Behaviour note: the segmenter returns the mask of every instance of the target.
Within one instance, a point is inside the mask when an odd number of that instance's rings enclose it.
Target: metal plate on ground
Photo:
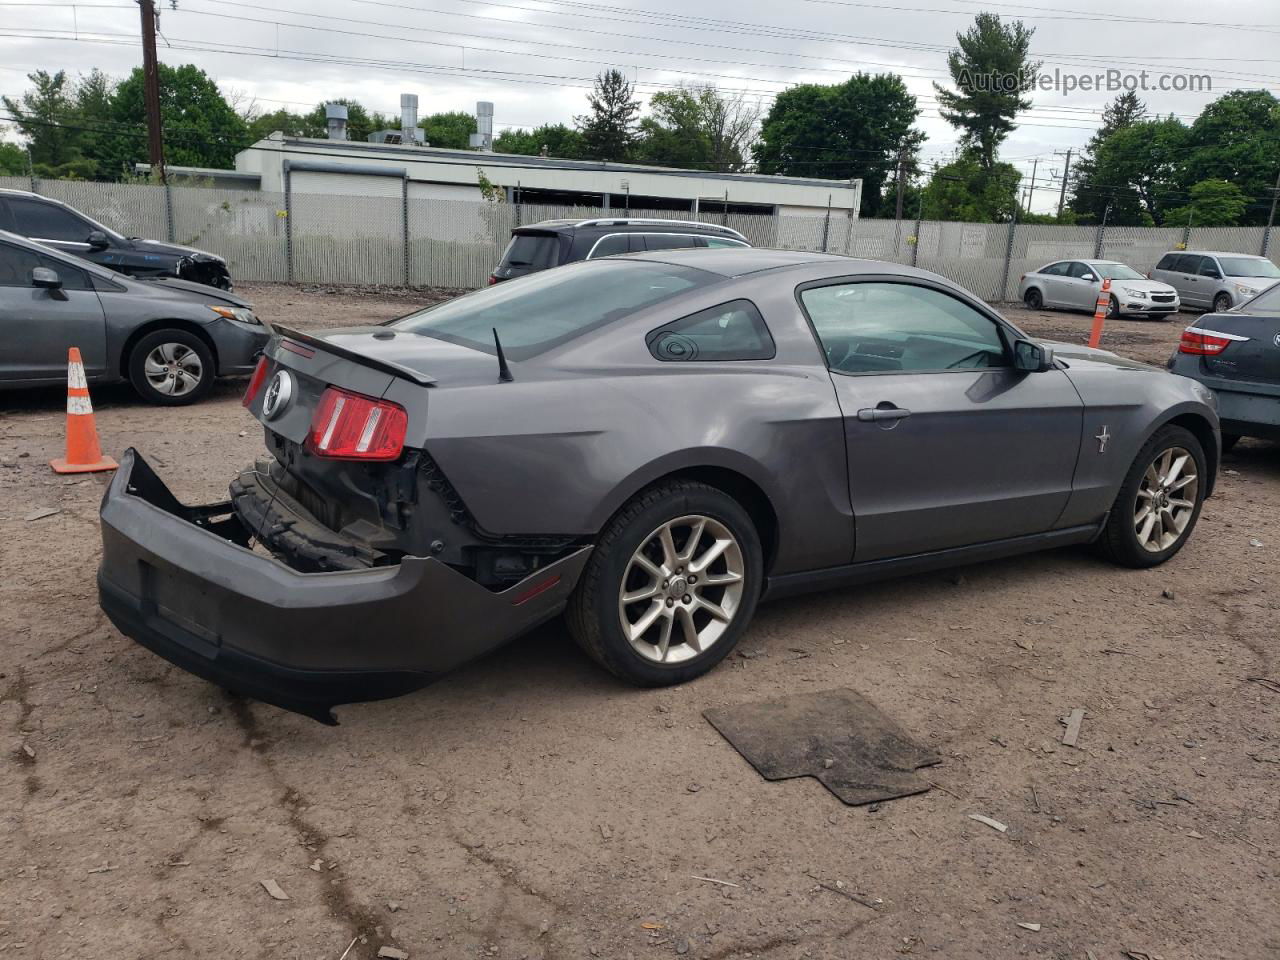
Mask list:
[[[917,770],[941,762],[937,754],[912,740],[905,730],[868,700],[852,690],[838,689],[764,702],[705,710],[704,716],[766,780],[778,780],[813,775],[847,805],[860,805],[926,792],[931,784]]]

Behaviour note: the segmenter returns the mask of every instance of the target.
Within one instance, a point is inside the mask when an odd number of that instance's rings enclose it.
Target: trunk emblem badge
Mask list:
[[[269,384],[265,393],[262,408],[263,417],[268,420],[273,419],[282,413],[288,406],[292,398],[293,388],[293,379],[287,371],[281,370],[276,372]]]

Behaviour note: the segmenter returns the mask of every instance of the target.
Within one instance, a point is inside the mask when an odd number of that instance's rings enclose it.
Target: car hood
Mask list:
[[[410,370],[429,378],[438,386],[454,386],[497,383],[499,370],[496,354],[438,339],[434,337],[398,330],[384,326],[368,326],[336,329],[313,335],[322,344],[327,343],[348,352]]]
[[[1156,371],[1162,368],[1120,356],[1110,351],[1079,344],[1043,341],[1053,347],[1055,359],[1061,360],[1071,368],[1082,364],[1098,367],[1110,367],[1119,369]]]
[[[252,308],[252,303],[228,291],[202,284],[171,277],[157,277],[155,278],[132,278],[133,289],[144,293],[188,301],[197,300],[204,303],[215,302],[223,302],[233,306]],[[111,278],[118,282],[120,277]]]
[[[1227,276],[1226,281],[1232,283],[1244,285],[1256,289],[1260,292],[1280,283],[1280,278],[1254,277],[1245,277]]]
[[[1173,286],[1163,282],[1144,278],[1135,280],[1112,280],[1112,289],[1125,288],[1151,293],[1172,294],[1176,295],[1177,291]]]
[[[136,249],[144,253],[172,256],[176,258],[187,257],[198,260],[207,261],[225,262],[224,258],[211,253],[190,247],[143,238],[130,238]]]

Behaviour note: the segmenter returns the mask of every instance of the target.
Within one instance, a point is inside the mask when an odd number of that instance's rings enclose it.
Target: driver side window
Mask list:
[[[815,287],[802,291],[800,296],[833,371],[848,374],[896,372],[932,372],[1009,366],[1005,342],[997,323],[958,299],[940,291],[908,283],[866,282]]]
[[[20,235],[38,239],[84,243],[94,228],[90,224],[57,205],[34,200],[10,197],[8,202],[15,224],[16,232]]]
[[[1093,270],[1089,265],[1079,262],[1072,262],[1070,269],[1070,276],[1077,279],[1092,279],[1095,275]]]
[[[0,286],[13,287],[32,287],[32,271],[39,266],[52,269],[59,275],[65,290],[90,290],[86,274],[62,262],[27,249],[0,243]]]

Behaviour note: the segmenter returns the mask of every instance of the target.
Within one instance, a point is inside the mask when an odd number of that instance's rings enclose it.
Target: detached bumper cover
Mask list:
[[[101,505],[103,556],[98,578],[101,607],[120,631],[181,668],[227,688],[331,724],[333,705],[398,696],[556,616],[564,607],[592,550],[586,546],[502,592],[494,593],[431,558],[409,558],[398,565],[357,571],[299,573],[242,545],[245,531],[226,503],[189,508],[179,503],[135,450],[126,450]]]

